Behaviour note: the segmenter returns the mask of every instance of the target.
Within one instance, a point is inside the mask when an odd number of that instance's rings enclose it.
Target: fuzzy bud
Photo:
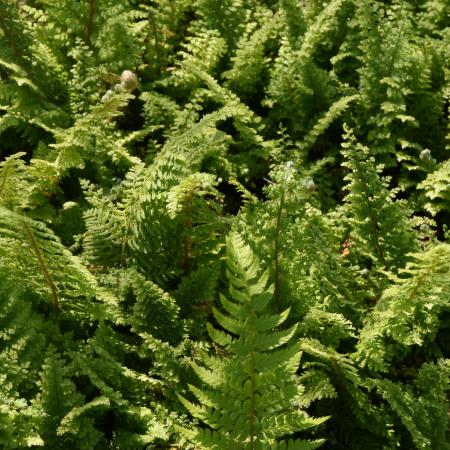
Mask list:
[[[129,70],[126,70],[122,72],[120,79],[120,84],[124,90],[131,92],[132,91],[137,87],[138,83],[137,77],[136,76],[133,72]]]
[[[311,192],[315,190],[316,188],[316,186],[314,181],[311,177],[310,179],[307,179],[303,184],[303,185],[306,190]]]
[[[286,164],[286,168],[289,169],[293,168],[294,164],[293,161],[288,161]]]
[[[423,150],[422,150],[419,157],[421,160],[434,161],[434,158],[432,158],[430,149],[426,148]]]

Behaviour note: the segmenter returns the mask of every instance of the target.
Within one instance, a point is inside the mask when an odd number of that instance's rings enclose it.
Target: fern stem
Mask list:
[[[252,347],[250,359],[251,378],[250,380],[251,386],[251,390],[249,402],[250,411],[249,409],[250,427],[250,446],[251,450],[254,450],[255,446],[255,407],[254,400],[256,388],[256,381],[255,383],[256,371],[255,353],[254,344],[254,338],[252,335]]]
[[[389,65],[387,75],[389,77],[391,77],[394,69],[395,61],[397,57],[398,52],[400,48],[400,44],[403,30],[403,24],[404,26],[403,22],[401,26],[400,26],[396,42],[394,49]]]
[[[91,38],[93,30],[94,24],[94,22],[95,0],[88,0],[88,15],[85,32],[85,41],[88,46],[91,46]]]
[[[32,249],[37,259],[38,264],[47,283],[49,287],[51,295],[52,303],[54,309],[59,310],[61,309],[58,298],[56,287],[51,273],[48,269],[45,259],[41,252],[37,243],[34,235],[31,229],[27,223],[22,219],[21,222],[29,241]]]
[[[0,187],[0,197],[1,197],[6,184],[7,176],[8,178],[8,173],[10,170],[10,165],[6,164],[8,165],[5,165],[5,169],[3,175]]]
[[[124,267],[125,259],[125,255],[126,247],[128,240],[130,224],[130,220],[127,220],[125,228],[125,231],[124,236],[121,243],[121,251],[119,267],[122,268]]]
[[[128,219],[126,222],[124,236],[121,242],[121,248],[119,264],[119,269],[123,269],[125,264],[125,260],[126,244],[127,246],[129,232],[130,222]],[[122,274],[121,270],[117,271],[116,282],[116,287],[118,292],[120,292],[121,284],[121,272]]]
[[[286,179],[284,179],[282,187],[282,191],[278,210],[276,222],[275,239],[274,245],[275,245],[275,271],[274,294],[275,300],[279,313],[281,310],[280,285],[280,272],[279,268],[280,250],[280,243],[281,225],[282,213],[284,205],[285,197],[285,185]]]
[[[373,212],[370,200],[370,196],[368,191],[367,186],[362,176],[361,175],[361,180],[364,193],[368,210],[369,219],[371,224],[372,229],[372,233],[375,240],[375,248],[378,256],[387,269],[386,263],[384,258],[384,254],[379,241],[379,235],[377,227],[377,223],[374,212]],[[356,157],[355,160],[359,167],[362,174],[363,172],[359,161]]]
[[[181,268],[186,276],[189,272],[189,263],[190,255],[192,244],[191,240],[188,234],[192,227],[192,222],[189,216],[191,208],[191,196],[188,196],[187,200],[186,205],[183,210],[183,245]]]

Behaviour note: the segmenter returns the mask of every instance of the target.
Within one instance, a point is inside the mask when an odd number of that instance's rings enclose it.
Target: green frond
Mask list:
[[[377,371],[385,372],[393,360],[404,358],[411,347],[427,345],[432,340],[441,326],[442,314],[449,309],[449,301],[448,280],[450,268],[450,245],[442,243],[431,248],[427,252],[411,254],[411,262],[400,272],[400,276],[392,286],[385,290],[374,310],[369,316],[364,327],[361,331],[356,356],[363,366],[367,366]]]
[[[253,304],[260,297],[267,294],[267,277],[260,274],[259,262],[251,250],[237,233],[232,233],[227,240],[227,262],[230,285],[236,285],[247,294],[236,299],[231,288],[231,301],[222,297],[223,306],[233,317],[213,308],[214,315],[221,327],[236,336],[233,340],[223,332],[218,333],[209,325],[211,336],[216,343],[224,347],[230,353],[225,357],[202,357],[206,369],[194,366],[195,371],[208,388],[190,387],[202,406],[193,404],[184,399],[179,398],[191,414],[216,430],[214,434],[208,435],[212,442],[227,442],[231,436],[235,440],[234,449],[261,448],[271,448],[286,435],[321,424],[326,418],[310,419],[305,412],[290,412],[291,403],[298,397],[299,387],[292,378],[299,367],[300,351],[296,344],[274,351],[291,340],[296,331],[297,325],[276,332],[272,329],[286,320],[289,310],[277,315],[264,314],[267,304],[256,309]],[[181,430],[186,437],[197,445],[204,446],[204,430],[198,428],[194,431]]]
[[[408,216],[407,203],[393,199],[393,194],[387,190],[387,181],[379,176],[374,158],[370,156],[369,148],[362,145],[357,142],[351,130],[347,128],[343,150],[346,161],[342,164],[351,171],[345,178],[348,182],[346,188],[348,193],[345,199],[351,219],[351,238],[355,246],[350,250],[350,254],[360,251],[365,257],[370,257],[386,268],[393,266],[397,268],[401,267],[405,261],[405,254],[416,248],[416,240],[412,228],[412,223]]]
[[[10,156],[0,163],[0,205],[7,208],[13,209],[26,207],[27,205],[28,196],[24,186],[25,170],[25,164],[21,158],[26,154],[23,152],[19,152]],[[31,188],[27,185],[28,190]],[[18,199],[20,203],[17,205]]]
[[[65,309],[74,313],[82,313],[84,308],[86,312],[91,309],[91,305],[86,301],[95,297],[97,284],[94,278],[81,263],[78,258],[72,255],[60,242],[54,233],[41,222],[35,221],[2,207],[0,211],[0,238],[2,242],[2,266],[4,270],[9,270],[12,277],[20,278],[30,291],[41,296],[42,300],[50,302],[56,310]]]
[[[255,450],[328,448],[338,450],[449,450],[449,305],[450,118],[450,0],[82,0],[0,0],[0,449],[98,450],[182,449]]]
[[[236,335],[240,335],[244,331],[246,327],[246,323],[244,321],[236,319],[224,314],[217,309],[213,307],[213,313],[215,318],[221,327],[232,333]],[[240,312],[244,312],[242,308]]]
[[[450,177],[450,162],[447,160],[439,165],[435,170],[427,175],[426,179],[421,182],[418,186],[419,190],[424,191],[424,196],[426,200],[425,209],[435,216],[440,211],[448,210],[450,203],[450,185],[449,181]]]
[[[315,449],[319,447],[324,444],[324,440],[306,441],[298,440],[293,441],[288,441],[280,443],[277,443],[275,447],[271,447],[275,450],[310,450]]]
[[[436,364],[424,364],[420,370],[418,376],[419,384],[418,389],[411,386],[394,383],[387,379],[383,379],[375,382],[378,391],[397,415],[410,434],[414,443],[417,448],[446,449],[450,447],[447,439],[448,423],[448,401],[446,397],[449,387],[449,367],[448,360],[441,360]],[[422,383],[426,377],[426,384]]]
[[[259,351],[263,351],[272,350],[281,346],[285,344],[291,340],[295,335],[297,330],[298,324],[296,324],[291,327],[285,330],[269,333],[262,334],[262,333],[255,338],[255,348]]]
[[[268,353],[259,353],[255,355],[255,367],[258,371],[263,373],[267,371],[269,372],[278,368],[294,375],[298,370],[302,353],[298,345],[293,345]]]
[[[181,434],[186,436],[190,441],[195,442],[199,449],[210,450],[231,450],[239,448],[239,443],[217,432],[205,429],[206,430],[201,429],[191,430],[186,428],[178,427],[176,428]]]
[[[313,146],[319,137],[323,134],[333,121],[337,119],[349,106],[353,102],[357,101],[360,97],[357,95],[352,95],[343,97],[334,102],[329,108],[319,119],[312,129],[311,128],[303,139],[301,146],[305,149],[307,149]]]
[[[67,434],[76,434],[80,432],[80,428],[89,424],[90,423],[79,419],[85,415],[95,411],[100,410],[108,409],[110,406],[110,400],[103,396],[101,396],[94,399],[80,407],[75,407],[68,413],[62,418],[61,424],[58,428],[57,433],[61,436]],[[93,428],[89,431],[93,432]],[[94,424],[90,424],[91,426]]]

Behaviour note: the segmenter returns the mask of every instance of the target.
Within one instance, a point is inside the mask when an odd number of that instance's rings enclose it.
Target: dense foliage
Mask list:
[[[450,9],[449,0],[142,0],[0,0],[0,448],[5,449],[43,448],[48,450],[141,449],[340,449],[344,450],[449,449],[450,287]]]

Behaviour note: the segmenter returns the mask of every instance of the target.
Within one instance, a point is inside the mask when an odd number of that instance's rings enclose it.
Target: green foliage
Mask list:
[[[341,450],[448,449],[449,278],[449,190],[450,8],[448,0],[158,0],[0,0],[0,447],[7,449],[39,448],[77,450],[119,449],[272,448],[325,448]],[[230,295],[220,295],[229,285]]]
[[[55,311],[64,308],[66,303],[71,311],[95,308],[95,305],[89,303],[83,304],[83,299],[91,299],[96,291],[96,284],[95,280],[78,259],[69,252],[59,241],[52,231],[43,224],[6,209],[2,207],[0,214],[1,265],[1,269],[4,274],[6,285],[20,282],[25,291],[29,290],[41,300],[51,304]]]
[[[350,231],[348,239],[349,254],[357,253],[386,268],[403,266],[405,254],[415,248],[414,235],[411,229],[413,224],[408,219],[407,203],[395,199],[395,190],[388,190],[389,179],[380,179],[374,158],[370,156],[369,149],[356,142],[350,130],[347,130],[342,153],[346,160],[343,164],[350,172],[345,178],[348,182],[346,189],[348,193],[344,200],[348,207],[345,213],[350,219]]]
[[[450,165],[449,161],[445,161],[434,171],[428,174],[428,176],[418,186],[418,188],[424,191],[424,195],[427,201],[424,206],[427,211],[434,215],[440,211],[444,210],[444,211],[448,210],[448,206],[450,201],[450,185],[448,181],[450,178]]]
[[[450,269],[449,263],[450,249],[449,244],[440,244],[423,253],[410,254],[411,260],[400,272],[400,276],[393,279],[394,283],[385,291],[374,309],[368,317],[366,325],[362,330],[357,348],[357,357],[361,362],[377,371],[386,371],[393,358],[404,359],[408,352],[408,347],[429,345],[433,342],[440,327],[446,325],[440,321],[440,315],[448,311],[449,299],[447,288]],[[445,328],[448,334],[448,324]]]
[[[403,386],[384,379],[374,383],[384,399],[386,399],[389,405],[398,416],[403,424],[410,434],[412,441],[417,448],[444,449],[450,448],[447,437],[448,417],[448,399],[446,395],[448,388],[449,373],[448,360],[439,360],[437,364],[425,364],[420,368],[415,386]]]

